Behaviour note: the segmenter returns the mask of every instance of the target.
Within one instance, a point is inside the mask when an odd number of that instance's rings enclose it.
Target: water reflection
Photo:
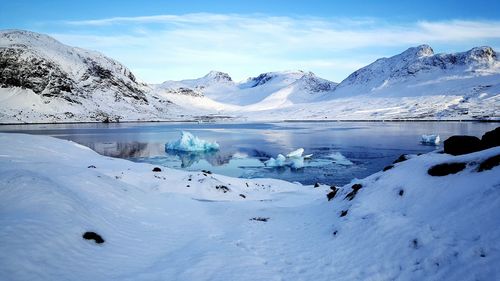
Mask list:
[[[474,135],[479,137],[487,131],[494,129],[499,124],[489,123],[455,122],[353,122],[331,122],[327,123],[220,124],[154,123],[91,124],[75,124],[6,126],[0,126],[0,131],[22,133],[49,135],[74,141],[84,145],[103,155],[193,171],[205,169],[216,173],[242,178],[270,177],[311,184],[318,182],[336,184],[344,184],[355,178],[362,178],[382,169],[403,153],[423,153],[434,150],[440,147],[421,145],[421,134],[439,134],[442,140],[454,134]],[[180,130],[187,130],[203,139],[217,140],[221,147],[220,151],[204,153],[165,151],[165,142],[177,139]],[[276,155],[294,150],[301,147],[314,156],[303,169],[293,170],[289,168],[269,168],[264,166],[263,162]],[[338,153],[344,156],[349,162],[340,157]]]
[[[133,141],[131,142],[84,142],[83,145],[87,146],[98,153],[102,155],[113,157],[122,158],[136,158],[153,157],[164,156],[163,144],[157,143],[150,143]]]
[[[186,168],[190,167],[194,164],[198,163],[199,161],[203,159],[210,163],[211,165],[216,166],[220,166],[229,163],[230,159],[231,159],[231,155],[222,155],[217,151],[205,151],[207,152],[199,151],[186,151],[170,150],[166,149],[165,152],[169,155],[178,157],[181,161],[181,168]]]

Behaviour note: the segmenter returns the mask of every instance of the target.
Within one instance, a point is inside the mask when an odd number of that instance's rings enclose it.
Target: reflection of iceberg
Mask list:
[[[214,159],[217,153],[216,151],[208,151],[204,152],[196,151],[190,151],[170,150],[166,149],[167,154],[178,156],[181,161],[181,168],[185,168],[189,167],[203,159],[205,159],[210,163],[209,159]]]
[[[350,165],[354,165],[352,164],[354,163],[349,160],[343,155],[339,152],[335,152],[328,155],[328,158],[332,159],[334,163],[341,165],[349,166]]]
[[[422,135],[421,138],[421,142],[422,144],[431,145],[438,145],[440,141],[440,136],[438,135],[431,134],[429,135]]]
[[[286,157],[279,153],[276,159],[272,158],[271,158],[263,163],[269,167],[280,167],[289,166],[295,169],[299,169],[304,167],[304,159],[307,158],[311,158],[313,154],[303,156],[304,148],[300,148],[296,150],[289,153],[288,153]]]
[[[181,138],[177,140],[172,142],[168,142],[165,146],[166,150],[189,151],[214,151],[219,149],[219,144],[216,142],[209,142],[198,138],[188,132],[182,131]]]

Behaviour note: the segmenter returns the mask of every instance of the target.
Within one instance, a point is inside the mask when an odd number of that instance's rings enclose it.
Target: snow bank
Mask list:
[[[440,142],[440,136],[438,135],[431,134],[429,135],[422,135],[421,138],[421,142],[422,144],[431,145],[438,145]]]
[[[454,156],[434,152],[418,156],[414,155],[408,160],[396,164],[385,172],[378,172],[364,179],[356,180],[340,188],[329,203],[331,207],[330,212],[334,214],[327,223],[332,226],[333,241],[332,248],[339,254],[332,279],[351,280],[491,280],[498,279],[500,269],[496,266],[500,261],[500,228],[498,227],[500,202],[500,165],[481,173],[478,168],[486,160],[500,154],[500,147],[464,155]],[[430,168],[445,163],[464,163],[463,170],[444,176],[431,176],[428,172]]]
[[[200,139],[188,132],[182,131],[181,134],[181,138],[175,141],[169,142],[164,146],[167,150],[190,151],[213,151],[219,149],[219,144],[216,142],[209,142],[205,140]]]
[[[304,150],[303,148],[299,148],[299,149],[293,151],[287,154],[286,157],[281,154],[278,154],[277,158],[271,158],[263,163],[268,167],[283,167],[288,166],[295,169],[299,169],[304,167],[304,159],[312,158],[312,154],[307,155],[303,155]]]

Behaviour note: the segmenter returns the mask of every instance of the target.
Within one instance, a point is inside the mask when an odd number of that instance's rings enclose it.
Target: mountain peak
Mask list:
[[[430,46],[426,44],[423,44],[418,46],[409,48],[401,54],[404,56],[411,56],[422,57],[426,57],[434,55],[434,51],[433,50]]]
[[[483,46],[479,47],[475,47],[465,53],[468,61],[481,62],[488,62],[495,61],[497,58],[496,53],[491,46]]]
[[[217,81],[226,81],[231,82],[233,81],[231,77],[227,73],[213,70],[207,74],[203,77],[206,78]]]

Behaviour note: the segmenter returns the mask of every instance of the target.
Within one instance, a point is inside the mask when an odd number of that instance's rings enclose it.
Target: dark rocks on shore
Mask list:
[[[497,128],[484,134],[481,139],[473,136],[453,136],[444,141],[444,153],[455,155],[461,155],[475,152],[490,148],[495,147],[500,145],[500,127]]]
[[[444,141],[444,153],[455,155],[461,155],[479,151],[483,148],[480,139],[474,136],[468,136],[456,135],[458,136],[453,136]]]
[[[394,166],[395,165],[390,165],[383,168],[383,170],[384,172],[389,170],[393,168]]]
[[[491,131],[487,132],[482,136],[481,141],[484,150],[485,149],[491,148],[493,147],[500,146],[500,127],[497,127],[497,128]]]
[[[396,160],[394,160],[393,164],[394,164],[406,161],[407,159],[408,161],[408,158],[406,154],[404,154],[400,155]]]

